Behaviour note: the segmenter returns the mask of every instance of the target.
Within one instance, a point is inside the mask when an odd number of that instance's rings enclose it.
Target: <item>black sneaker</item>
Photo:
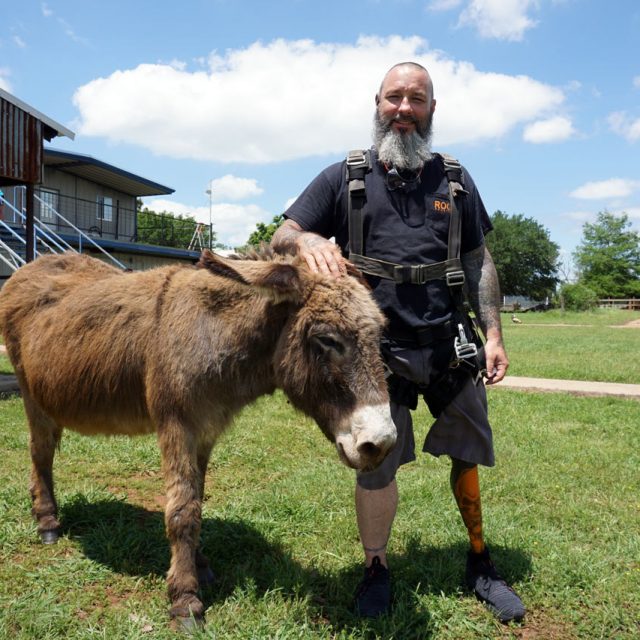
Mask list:
[[[467,587],[474,592],[477,598],[487,606],[501,622],[506,623],[513,621],[521,622],[525,615],[525,608],[519,597],[514,591],[498,573],[490,557],[488,549],[486,547],[483,552],[479,554],[468,552],[465,576]]]
[[[355,604],[356,612],[359,616],[369,618],[376,618],[389,612],[391,596],[390,573],[388,569],[382,565],[379,557],[375,556],[370,567],[365,568],[364,577],[358,587],[355,597]]]

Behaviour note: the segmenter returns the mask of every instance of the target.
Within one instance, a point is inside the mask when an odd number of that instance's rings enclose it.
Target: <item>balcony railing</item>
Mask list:
[[[35,189],[35,215],[45,227],[58,234],[68,234],[75,235],[78,229],[94,239],[104,239],[186,249],[193,248],[195,244],[210,246],[211,230],[208,225],[197,224],[194,220],[177,218],[167,214],[158,214],[144,210],[139,212],[107,199],[103,201],[95,201],[62,195],[43,189]],[[4,194],[13,204],[17,211],[24,211],[25,189],[17,186],[13,192]],[[3,217],[7,223],[19,225],[21,222],[8,206]]]

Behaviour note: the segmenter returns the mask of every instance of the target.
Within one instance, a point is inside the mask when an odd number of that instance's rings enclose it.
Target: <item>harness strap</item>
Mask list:
[[[461,260],[457,258],[434,263],[413,265],[402,265],[356,254],[350,253],[349,258],[352,263],[362,271],[370,275],[392,280],[398,283],[424,284],[433,280],[444,279],[449,287],[460,287],[464,282],[464,275]]]
[[[457,197],[461,195],[469,195],[462,185],[462,167],[458,160],[448,154],[439,154],[443,160],[445,172],[448,181],[449,193],[449,197],[451,208],[451,216],[449,229],[448,246],[448,259],[459,258],[461,245],[461,216],[457,206]]]
[[[449,186],[449,197],[451,208],[448,243],[448,258],[439,262],[413,265],[402,265],[373,258],[364,255],[363,228],[363,210],[366,203],[365,177],[372,167],[370,150],[352,150],[347,154],[346,168],[348,188],[349,260],[362,271],[370,275],[392,280],[397,283],[423,284],[433,280],[444,279],[457,298],[461,297],[465,278],[460,259],[461,231],[461,217],[456,201],[458,196],[467,194],[462,185],[462,167],[456,159],[447,154],[441,154]]]
[[[363,225],[362,221],[363,209],[366,203],[365,176],[372,168],[370,150],[353,150],[348,153],[346,164],[348,188],[348,213],[349,235],[349,251],[358,254],[363,254]]]

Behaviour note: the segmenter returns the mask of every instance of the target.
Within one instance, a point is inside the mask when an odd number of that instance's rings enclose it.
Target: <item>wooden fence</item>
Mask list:
[[[640,299],[630,298],[632,299],[621,299],[607,298],[603,299],[598,299],[598,308],[610,308],[632,310],[640,310]]]

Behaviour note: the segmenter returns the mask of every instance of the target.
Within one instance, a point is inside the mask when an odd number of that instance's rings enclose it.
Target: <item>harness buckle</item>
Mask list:
[[[412,284],[425,284],[425,269],[426,265],[412,265],[411,270],[410,279]]]
[[[465,275],[463,270],[459,270],[457,271],[450,271],[445,274],[445,278],[447,286],[451,287],[455,287],[464,285],[465,281]]]
[[[429,265],[418,264],[420,265],[393,265],[393,280],[397,283],[425,284],[426,280],[426,267]]]
[[[361,165],[368,166],[366,151],[362,150],[355,150],[349,152],[346,161],[347,166],[357,166]]]
[[[475,343],[470,343],[467,338],[465,332],[464,327],[462,323],[458,323],[457,327],[459,335],[454,339],[454,348],[457,360],[463,360],[472,358],[478,356],[478,349]]]

